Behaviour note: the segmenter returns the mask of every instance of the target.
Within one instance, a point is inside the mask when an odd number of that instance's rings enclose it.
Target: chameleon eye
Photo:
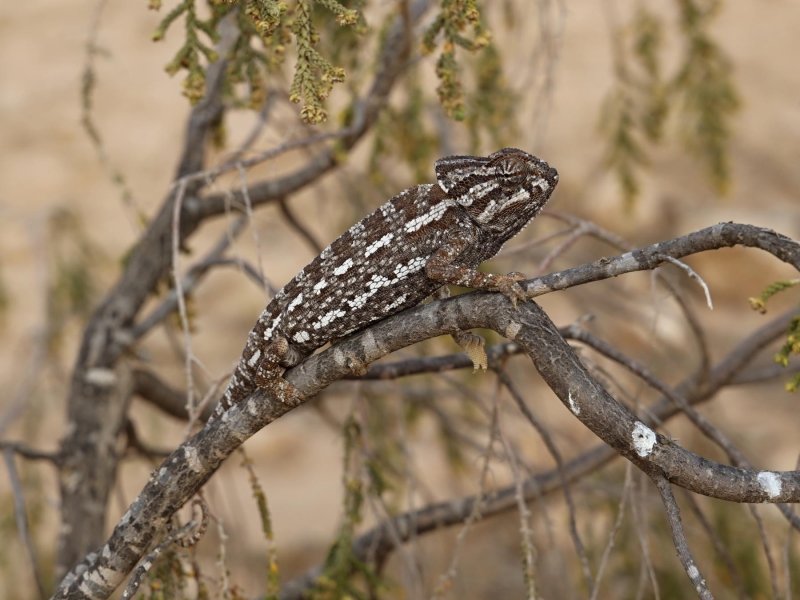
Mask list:
[[[512,155],[499,156],[494,163],[495,174],[503,187],[508,188],[514,188],[518,187],[524,182],[528,174],[527,162],[520,157]]]

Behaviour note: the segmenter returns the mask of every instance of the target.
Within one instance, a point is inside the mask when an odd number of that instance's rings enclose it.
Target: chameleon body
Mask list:
[[[295,365],[326,343],[340,339],[374,322],[418,304],[448,284],[502,293],[515,304],[526,295],[516,282],[525,277],[520,274],[499,275],[476,271],[476,267],[496,254],[509,239],[521,231],[549,200],[559,176],[547,163],[521,150],[506,148],[487,157],[453,156],[437,160],[435,166],[438,184],[420,185],[403,191],[344,233],[299,273],[269,302],[252,331],[230,382],[211,420],[216,418],[261,386],[275,398],[285,401],[297,392],[282,376],[284,369]],[[453,336],[472,356],[483,355],[483,340],[467,331]]]

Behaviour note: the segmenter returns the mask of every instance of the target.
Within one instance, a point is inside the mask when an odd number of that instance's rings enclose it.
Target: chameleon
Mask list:
[[[299,363],[327,342],[335,342],[374,322],[421,303],[430,296],[448,297],[450,285],[501,293],[515,306],[527,296],[518,282],[526,278],[522,273],[494,274],[476,270],[480,264],[496,255],[507,241],[524,229],[548,201],[558,182],[558,172],[542,160],[519,149],[504,148],[486,157],[453,155],[435,161],[436,184],[421,184],[403,191],[356,224],[327,247],[275,295],[258,318],[229,383],[209,421],[215,420],[258,388],[264,388],[272,397],[285,402],[299,397],[297,390],[282,377],[284,370]],[[467,330],[452,335],[457,343],[468,352],[476,368],[487,366],[483,339]]]

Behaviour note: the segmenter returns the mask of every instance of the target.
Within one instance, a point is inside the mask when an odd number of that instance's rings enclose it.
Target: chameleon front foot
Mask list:
[[[501,293],[509,299],[516,310],[518,301],[527,301],[528,297],[526,293],[523,289],[517,282],[528,278],[523,273],[517,272],[513,272],[506,275],[500,276],[500,281],[496,286],[494,291]]]
[[[488,366],[488,359],[484,348],[485,344],[485,340],[480,336],[469,331],[459,331],[451,335],[457,344],[464,350],[471,360],[473,364],[474,372],[480,369],[487,370]]]

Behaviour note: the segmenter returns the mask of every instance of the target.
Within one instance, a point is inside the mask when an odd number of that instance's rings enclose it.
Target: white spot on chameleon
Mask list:
[[[309,341],[310,337],[309,333],[305,331],[298,331],[294,336],[294,338],[295,342],[299,343],[303,343]]]
[[[365,251],[365,257],[368,257],[382,247],[388,244],[394,237],[393,233],[389,232],[390,233],[385,234],[382,238],[368,246]]]
[[[480,215],[475,219],[479,222],[483,223],[489,220],[495,214],[497,206],[498,206],[495,200],[491,200],[486,206]]]
[[[457,201],[460,205],[467,207],[471,205],[475,200],[479,200],[496,188],[498,184],[496,180],[491,179],[475,185],[474,185],[464,194],[459,197]]]
[[[426,264],[429,257],[425,256],[423,257],[417,257],[411,260],[407,265],[399,264],[394,268],[395,276],[394,282],[401,280],[409,275],[422,269]]]
[[[319,329],[326,326],[335,319],[340,317],[345,316],[346,312],[339,309],[335,309],[330,311],[321,317],[318,321],[313,324],[313,329]]]
[[[418,230],[422,227],[432,222],[441,218],[452,203],[452,201],[447,201],[445,200],[432,207],[430,211],[411,220],[404,225],[405,231],[410,233]]]
[[[351,307],[357,309],[363,307],[367,301],[377,290],[377,288],[373,290],[357,296],[352,300],[347,302]]]
[[[378,274],[374,274],[368,285],[371,291],[370,295],[374,294],[376,291],[382,287],[388,287],[393,282],[387,278],[383,276]]]
[[[757,479],[763,490],[770,498],[776,498],[781,494],[782,488],[782,484],[780,476],[774,472],[762,471],[757,475]]]
[[[526,202],[530,197],[529,193],[526,188],[521,188],[516,192],[506,201],[502,203],[502,208],[505,208],[513,204],[520,202]]]
[[[301,293],[297,295],[287,307],[286,311],[290,313],[301,303],[303,299],[303,295],[301,291]]]
[[[334,275],[340,276],[348,271],[353,264],[352,258],[348,258],[343,264],[338,267],[333,271]]]
[[[261,351],[257,349],[253,354],[249,360],[248,359],[247,364],[251,367],[255,367],[259,360],[261,356]]]
[[[632,438],[634,449],[640,457],[646,457],[652,452],[657,440],[655,433],[642,423],[637,421],[632,432]]]
[[[406,292],[395,299],[395,300],[384,308],[384,312],[388,312],[396,308],[401,305],[405,301],[407,297]]]
[[[323,279],[322,279],[314,285],[313,290],[316,294],[320,294],[321,290],[328,286],[328,284],[327,280]]]
[[[269,328],[265,329],[263,336],[264,340],[271,340],[273,332],[280,323],[282,315],[278,314],[272,322]]]

